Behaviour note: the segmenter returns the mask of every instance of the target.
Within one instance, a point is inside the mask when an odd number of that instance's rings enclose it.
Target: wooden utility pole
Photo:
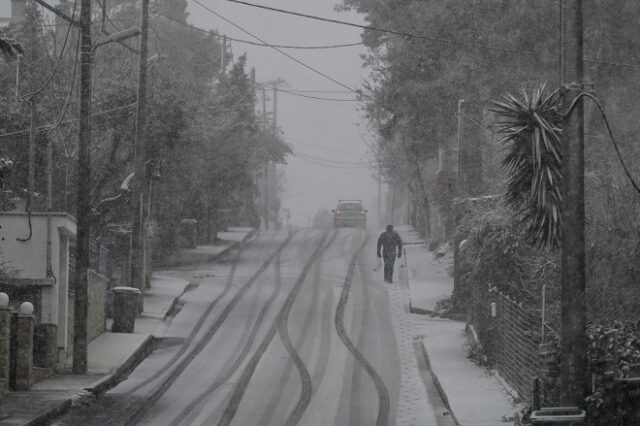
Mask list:
[[[584,111],[582,101],[578,101],[576,107],[564,120],[562,127],[563,134],[562,229],[561,252],[561,376],[563,404],[583,406],[588,382],[586,366],[586,350],[585,269],[584,158]],[[562,35],[563,101],[566,111],[583,89],[583,0],[563,0],[563,22]]]
[[[458,121],[457,144],[457,165],[456,188],[456,196],[461,198],[463,189],[462,180],[462,172],[463,166],[462,161],[462,106],[465,101],[466,100],[460,99],[458,101]]]
[[[131,286],[137,288],[142,292],[145,287],[146,264],[145,253],[145,204],[144,199],[147,186],[146,147],[146,92],[148,49],[148,16],[149,0],[142,0],[141,7],[141,30],[138,77],[137,106],[137,114],[135,132],[135,175],[134,188],[132,196],[133,204],[133,223],[131,239]]]
[[[221,49],[221,75],[226,70],[227,64],[226,50],[227,44],[227,37],[225,34],[223,37]]]
[[[269,230],[269,209],[268,186],[268,151],[265,145],[264,170],[264,208],[265,230]],[[262,97],[263,125],[263,130],[266,135],[267,127],[267,122],[266,99],[266,90],[264,86],[262,88]]]
[[[91,0],[81,0],[80,7],[80,45],[79,128],[77,174],[77,202],[76,271],[74,317],[74,330],[73,365],[72,370],[74,374],[85,374],[87,370],[87,302],[88,272],[90,256],[91,210],[90,202],[91,180],[90,148],[91,134],[91,64],[92,54],[91,31]]]

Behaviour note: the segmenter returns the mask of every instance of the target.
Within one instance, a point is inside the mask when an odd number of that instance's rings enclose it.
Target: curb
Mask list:
[[[34,419],[24,424],[24,426],[44,426],[49,424],[54,419],[62,415],[72,406],[73,398],[69,398],[51,410],[47,412],[42,414]]]
[[[112,373],[99,380],[95,385],[84,389],[94,395],[94,396],[105,392],[109,390],[125,379],[152,351],[154,344],[158,339],[150,335],[149,335],[139,347],[134,352],[131,356],[127,359]]]
[[[424,339],[420,339],[420,346],[424,360],[431,376],[436,389],[444,405],[449,412],[451,417],[455,424],[459,426],[463,426],[458,420],[449,403],[447,395],[442,386],[438,377],[432,368],[430,360],[424,343]]]
[[[252,228],[245,236],[241,241],[232,243],[227,247],[217,254],[213,254],[208,257],[204,259],[193,262],[185,261],[180,262],[180,261],[173,262],[160,265],[154,265],[154,267],[159,267],[164,269],[182,267],[188,267],[201,265],[213,262],[227,255],[232,251],[242,244],[244,244],[258,232],[258,229]]]

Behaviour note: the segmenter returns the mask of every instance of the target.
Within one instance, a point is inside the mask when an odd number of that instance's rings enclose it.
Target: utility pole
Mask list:
[[[80,50],[79,123],[79,132],[77,174],[77,205],[76,270],[74,320],[73,374],[85,374],[87,370],[87,302],[88,272],[90,257],[91,209],[90,202],[91,180],[90,148],[91,134],[91,64],[92,54],[91,31],[91,0],[81,0],[80,7]]]
[[[226,51],[227,41],[227,37],[225,34],[223,37],[221,49],[221,75],[226,69],[227,64]]]
[[[382,169],[379,163],[378,165],[378,169],[377,190],[377,206],[378,224],[381,228],[383,226],[382,209],[382,199],[381,201],[382,193],[381,187],[382,181]]]
[[[146,92],[148,49],[148,16],[149,0],[141,0],[141,33],[139,59],[136,126],[135,131],[135,175],[134,188],[132,196],[133,204],[133,224],[131,238],[131,286],[137,288],[143,293],[145,286],[146,265],[145,252],[145,191],[147,187],[146,146]]]
[[[584,110],[582,101],[578,101],[570,115],[566,116],[562,124],[563,150],[562,218],[561,263],[561,384],[563,404],[582,406],[588,383],[586,365],[586,350],[585,273],[584,154]],[[563,103],[567,112],[569,106],[583,90],[583,0],[563,0],[562,56],[563,78]]]
[[[273,85],[273,119],[272,126],[274,134],[275,135],[277,136],[277,100],[278,86],[278,82],[274,82]]]
[[[269,230],[269,208],[268,185],[268,154],[267,147],[265,146],[264,169],[264,210],[265,226],[265,230]],[[267,122],[266,99],[266,90],[264,86],[262,88],[262,98],[263,104],[262,108],[263,112],[263,130],[266,135],[267,128]]]
[[[461,161],[462,157],[462,144],[461,146],[462,138],[462,104],[466,101],[462,99],[458,99],[458,121],[457,144],[457,166],[456,189],[456,193],[457,197],[462,197],[462,192],[463,186],[461,181],[462,179],[462,171],[463,166]]]

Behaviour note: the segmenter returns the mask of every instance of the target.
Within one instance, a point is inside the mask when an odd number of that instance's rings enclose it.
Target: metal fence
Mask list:
[[[473,286],[471,317],[471,321],[489,360],[510,385],[517,391],[522,398],[527,398],[531,393],[534,379],[540,375],[541,359],[539,353],[539,349],[543,339],[543,326],[541,309],[534,309],[524,306],[490,285],[478,284]]]

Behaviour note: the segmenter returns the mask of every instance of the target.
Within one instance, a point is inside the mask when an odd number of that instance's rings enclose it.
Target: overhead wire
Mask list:
[[[309,154],[298,152],[300,151],[294,151],[295,156],[296,155],[310,158],[314,160],[331,163],[342,165],[365,165],[369,164],[362,161],[355,162],[353,161],[342,161],[327,159],[321,157],[317,157]]]
[[[135,102],[117,107],[112,108],[94,113],[91,114],[91,117],[95,117],[100,116],[123,109],[127,109],[135,106],[138,103]],[[29,133],[31,129],[23,129],[25,130],[16,131],[8,133],[4,133],[0,134],[0,138],[12,136]],[[50,125],[37,126],[37,130],[42,130],[47,131],[52,130],[56,127],[49,129]],[[76,118],[73,119],[65,120],[57,124],[59,125],[69,123],[79,120]]]
[[[279,88],[278,91],[294,96],[310,99],[317,100],[329,101],[338,102],[358,102],[358,99],[348,99],[332,98],[322,97],[304,94],[305,93],[294,92],[287,90]]]
[[[229,2],[266,10],[278,13],[296,16],[314,20],[347,26],[404,37],[460,46],[471,47],[480,47],[486,49],[506,52],[511,53],[529,53],[544,56],[552,56],[550,55],[545,55],[533,50],[507,49],[490,46],[478,43],[470,43],[439,38],[413,33],[365,25],[336,19],[328,18],[269,6],[256,4],[240,0],[226,0]]]
[[[330,148],[324,146],[298,140],[290,137],[286,137],[285,139],[294,143],[304,145],[311,147],[341,154],[351,155],[355,156],[362,157],[362,153],[358,153],[349,151],[342,150]]]
[[[323,72],[307,64],[284,51],[268,43],[264,40],[232,21],[212,9],[208,7],[198,0],[192,0],[204,9],[253,38],[267,45],[274,50],[284,56],[315,73],[343,88],[355,93],[360,94],[363,92],[358,91]]]
[[[586,97],[592,100],[597,107],[602,117],[610,139],[620,163],[626,176],[634,189],[640,194],[640,185],[636,182],[626,164],[622,155],[618,144],[613,134],[613,131],[604,108],[600,101],[594,94],[587,92],[582,92],[575,97],[564,116],[566,117],[571,114],[571,113],[581,98]]]
[[[23,100],[24,99],[32,98],[37,94],[41,92],[50,85],[53,79],[57,72],[63,58],[70,34],[72,27],[71,24],[67,29],[67,30],[63,44],[61,49],[60,54],[57,59],[51,72],[43,84],[37,89],[31,92],[21,96]],[[77,7],[78,0],[75,0],[72,13],[72,17],[75,16],[75,12]]]
[[[215,37],[220,38],[226,37],[230,41],[261,47],[275,47],[283,49],[317,50],[343,48],[351,47],[363,45],[363,42],[359,42],[327,45],[298,45],[276,44],[259,43],[248,40],[235,38],[216,33],[212,31],[197,27],[167,15],[158,13],[158,15],[186,27],[196,31],[202,32]]]
[[[527,53],[536,55],[541,57],[556,58],[556,55],[542,53],[534,50],[524,49],[511,49],[501,48],[479,43],[471,43],[427,36],[420,34],[413,33],[389,29],[359,24],[342,20],[333,19],[269,6],[256,4],[240,0],[226,0],[229,2],[266,10],[278,13],[291,15],[314,20],[353,27],[372,31],[385,33],[404,37],[429,41],[458,46],[481,48],[489,50],[500,51],[517,54]],[[612,61],[606,61],[594,59],[584,59],[584,63],[590,63],[613,66],[640,69],[640,64],[621,63]]]

